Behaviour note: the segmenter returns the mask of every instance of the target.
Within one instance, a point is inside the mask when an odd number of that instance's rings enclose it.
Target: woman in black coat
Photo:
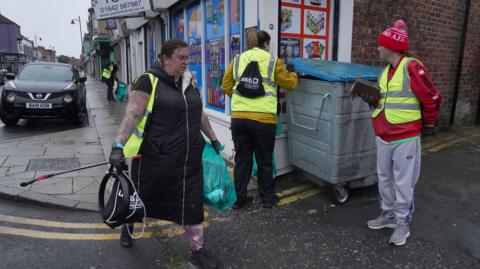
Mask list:
[[[218,154],[220,145],[206,115],[203,111],[203,106],[198,90],[192,81],[192,74],[187,70],[189,51],[185,41],[173,39],[166,42],[162,47],[159,57],[162,64],[156,65],[135,81],[126,111],[115,140],[110,157],[111,165],[121,168],[123,156],[123,146],[132,134],[135,127],[142,118],[155,85],[152,111],[147,121],[144,138],[138,149],[143,158],[132,162],[131,178],[138,183],[139,196],[143,200],[148,217],[175,222],[185,228],[185,234],[191,245],[190,261],[204,268],[216,268],[217,260],[207,253],[203,245],[204,240],[202,223],[204,219],[203,200],[203,187],[202,154],[205,142],[200,130],[211,140],[213,146]],[[127,224],[122,227],[121,245],[128,248],[133,244],[127,229]],[[129,225],[128,229],[133,230],[133,225]]]

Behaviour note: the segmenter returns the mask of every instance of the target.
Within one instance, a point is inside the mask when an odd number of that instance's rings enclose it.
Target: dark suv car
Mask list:
[[[70,65],[66,64],[43,62],[27,63],[20,71],[16,77],[12,73],[7,74],[7,78],[0,99],[0,119],[8,126],[16,125],[20,118],[67,118],[72,120],[76,124],[80,125],[84,124],[87,119],[85,77],[80,77],[77,70]]]

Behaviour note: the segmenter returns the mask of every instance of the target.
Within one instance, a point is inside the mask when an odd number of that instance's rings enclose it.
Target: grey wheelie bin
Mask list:
[[[376,81],[382,70],[381,68],[363,65],[310,59],[294,58],[292,62],[297,72],[301,74],[297,88],[292,92],[287,93],[287,108],[289,116],[288,129],[289,159],[292,164],[302,176],[319,185],[331,184],[334,202],[343,203],[349,198],[349,188],[363,187],[376,183],[376,153],[375,138],[371,122],[371,108],[359,97],[351,94],[351,86],[356,79]]]

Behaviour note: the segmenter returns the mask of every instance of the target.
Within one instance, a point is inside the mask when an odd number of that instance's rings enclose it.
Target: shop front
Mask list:
[[[0,53],[0,69],[5,70],[9,71],[7,72],[12,72],[17,73],[26,62],[26,57],[24,54],[14,53]]]
[[[204,108],[207,113],[221,143],[225,144],[224,157],[228,160],[233,161],[234,150],[230,130],[230,98],[224,95],[221,86],[222,77],[228,64],[235,55],[243,51],[245,46],[244,34],[246,29],[251,27],[267,31],[271,36],[271,53],[281,58],[286,62],[295,57],[312,58],[331,60],[333,35],[332,26],[333,22],[334,0],[292,0],[270,1],[248,0],[193,0],[178,2],[169,9],[170,19],[170,37],[183,39],[188,43],[190,51],[189,68],[193,74],[204,102]],[[281,130],[277,135],[275,147],[275,156],[278,175],[291,171],[291,166],[288,159],[287,123],[286,108],[287,104],[284,91],[280,89],[279,100],[281,107],[279,118]],[[349,61],[348,55],[338,55],[345,61]]]

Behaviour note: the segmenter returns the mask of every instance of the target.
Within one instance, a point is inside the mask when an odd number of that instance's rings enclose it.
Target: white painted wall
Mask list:
[[[245,28],[254,27],[252,26],[257,26],[258,20],[258,0],[245,0],[244,2],[245,6],[243,10],[245,11],[244,13],[245,23],[244,21]],[[274,2],[276,2],[276,0],[260,0],[263,4],[261,5],[270,5]]]
[[[120,58],[121,63],[122,61],[121,70],[121,76],[120,81],[127,82],[127,71],[128,73],[127,64],[126,46],[126,42],[125,38],[122,38],[119,43],[121,49]]]
[[[144,31],[143,27],[136,29],[129,37],[130,38],[131,60],[131,76],[132,80],[137,76],[141,74],[145,71],[145,50]]]
[[[270,51],[273,55],[278,56],[278,49],[279,39],[278,28],[279,30],[278,21],[279,5],[278,1],[267,1],[261,1],[259,7],[258,14],[259,12],[259,21],[260,25],[259,29],[265,31],[270,34],[271,38],[270,47]]]
[[[339,22],[338,55],[338,61],[343,62],[351,62],[352,40],[353,18],[354,0],[341,0],[340,3],[340,17]]]

